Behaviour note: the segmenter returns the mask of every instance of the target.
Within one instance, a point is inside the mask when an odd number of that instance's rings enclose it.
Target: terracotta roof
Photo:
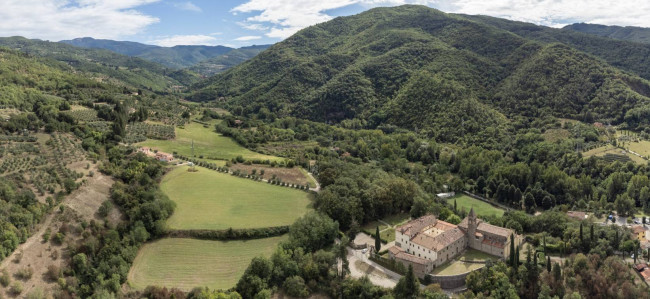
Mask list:
[[[393,246],[388,249],[388,250],[391,254],[396,255],[401,252],[403,252],[405,251],[401,248],[397,246]]]
[[[645,232],[645,228],[641,226],[634,226],[633,225],[632,230],[635,234],[639,234],[640,233]]]
[[[395,229],[408,236],[414,235],[416,233],[421,232],[423,228],[436,224],[436,217],[432,215],[426,215],[411,221]]]
[[[507,238],[511,236],[512,233],[513,235],[513,230],[493,225],[484,222],[480,222],[477,228],[477,231],[479,231],[484,234],[487,233],[496,235],[501,236]]]
[[[639,271],[640,272],[646,268],[647,266],[647,264],[639,263],[641,264],[638,264],[634,265],[635,270]]]
[[[465,237],[465,233],[461,230],[457,228],[453,228],[453,229],[445,231],[438,235],[434,237],[427,234],[419,234],[411,240],[414,243],[429,249],[437,251],[441,250],[460,239]]]
[[[646,269],[641,272],[640,273],[646,281],[650,281],[650,268],[648,268]]]
[[[395,258],[405,260],[414,263],[425,265],[432,263],[433,262],[423,258],[421,258],[416,256],[402,251],[396,254],[395,253]]]
[[[456,225],[440,220],[439,220],[435,223],[434,227],[440,230],[445,231],[453,229],[457,227]]]

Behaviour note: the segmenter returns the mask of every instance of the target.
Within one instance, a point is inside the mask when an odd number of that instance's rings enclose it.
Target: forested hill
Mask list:
[[[631,26],[611,26],[595,24],[577,23],[563,27],[564,30],[569,30],[592,34],[615,39],[637,42],[641,43],[650,44],[650,28],[637,27]]]
[[[617,122],[629,121],[637,125],[648,125],[646,103],[650,102],[650,83],[636,75],[647,77],[650,62],[638,61],[637,65],[620,64],[624,71],[611,66],[622,60],[625,53],[615,52],[630,46],[641,57],[650,51],[650,47],[578,33],[491,18],[448,14],[422,6],[407,5],[393,8],[377,8],[351,17],[342,17],[304,29],[282,42],[274,45],[254,58],[226,72],[194,86],[193,101],[206,101],[224,97],[231,107],[241,106],[244,111],[255,112],[264,107],[279,116],[289,115],[325,122],[345,122],[368,128],[395,126],[416,130],[445,140],[444,136],[467,136],[483,138],[494,135],[507,128],[508,120],[522,115],[532,117],[550,114],[560,117]],[[594,45],[605,40],[604,48],[592,49]],[[625,118],[630,109],[635,109],[634,117]]]
[[[253,57],[271,45],[257,45],[239,48],[234,48],[223,46],[190,45],[186,46],[182,45],[171,47],[164,47],[144,44],[135,42],[107,40],[103,39],[95,39],[86,37],[69,40],[64,40],[60,42],[79,47],[110,50],[117,53],[134,57],[138,57],[149,61],[159,63],[168,67],[176,69],[181,69],[190,68],[191,71],[207,76],[222,72]]]
[[[199,80],[197,75],[187,71],[178,71],[170,69],[159,64],[147,61],[143,59],[122,55],[106,50],[81,48],[62,43],[28,39],[21,37],[0,38],[0,46],[18,50],[31,56],[46,57],[68,64],[75,72],[82,73],[87,77],[102,81],[134,88],[151,90],[159,92],[170,91],[176,86],[188,85]]]

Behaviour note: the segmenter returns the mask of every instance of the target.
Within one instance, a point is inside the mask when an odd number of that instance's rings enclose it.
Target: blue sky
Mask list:
[[[352,15],[377,6],[392,6],[406,4],[420,4],[455,13],[482,14],[556,27],[576,22],[650,27],[650,0],[628,0],[624,1],[610,0],[0,0],[0,36],[22,36],[55,41],[89,36],[99,38],[134,41],[165,46],[189,44],[226,45],[236,47],[258,44],[266,44],[278,42],[305,27],[332,19],[337,16]]]

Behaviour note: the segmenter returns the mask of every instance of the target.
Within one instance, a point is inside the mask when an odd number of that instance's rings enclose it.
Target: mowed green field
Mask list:
[[[227,289],[233,287],[242,275],[253,257],[260,256],[270,257],[279,242],[286,239],[286,236],[261,239],[241,241],[217,241],[176,238],[161,239],[144,245],[138,253],[128,275],[128,282],[130,286],[140,290],[150,285],[164,286],[168,288],[177,288],[188,291],[195,287],[204,286],[214,289]]]
[[[199,167],[197,172],[187,172],[188,166],[179,166],[170,171],[162,180],[161,189],[172,200],[177,204],[174,214],[168,220],[168,226],[172,229],[211,229],[215,230],[233,228],[255,228],[286,225],[291,224],[310,209],[311,202],[309,193],[286,187],[282,187],[245,179]]]
[[[150,139],[136,144],[137,146],[148,147],[169,153],[176,152],[185,156],[190,157],[192,153],[191,147],[194,140],[194,153],[197,158],[202,156],[206,159],[231,159],[241,155],[243,158],[251,160],[270,160],[281,161],[283,158],[266,155],[251,151],[241,146],[229,137],[222,136],[214,131],[214,125],[209,125],[207,129],[202,124],[191,122],[180,128],[175,128],[176,138],[171,140],[154,140]]]
[[[460,194],[448,199],[447,202],[453,206],[455,199],[456,201],[458,210],[464,209],[469,212],[472,207],[477,215],[490,216],[501,216],[505,213],[502,209],[498,208],[480,200],[475,199],[463,194]]]

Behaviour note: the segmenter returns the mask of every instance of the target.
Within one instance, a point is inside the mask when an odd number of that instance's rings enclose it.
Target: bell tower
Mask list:
[[[473,248],[477,248],[477,243],[476,245],[477,240],[475,235],[477,227],[477,220],[476,215],[472,207],[470,210],[468,217],[468,242],[469,247]]]

